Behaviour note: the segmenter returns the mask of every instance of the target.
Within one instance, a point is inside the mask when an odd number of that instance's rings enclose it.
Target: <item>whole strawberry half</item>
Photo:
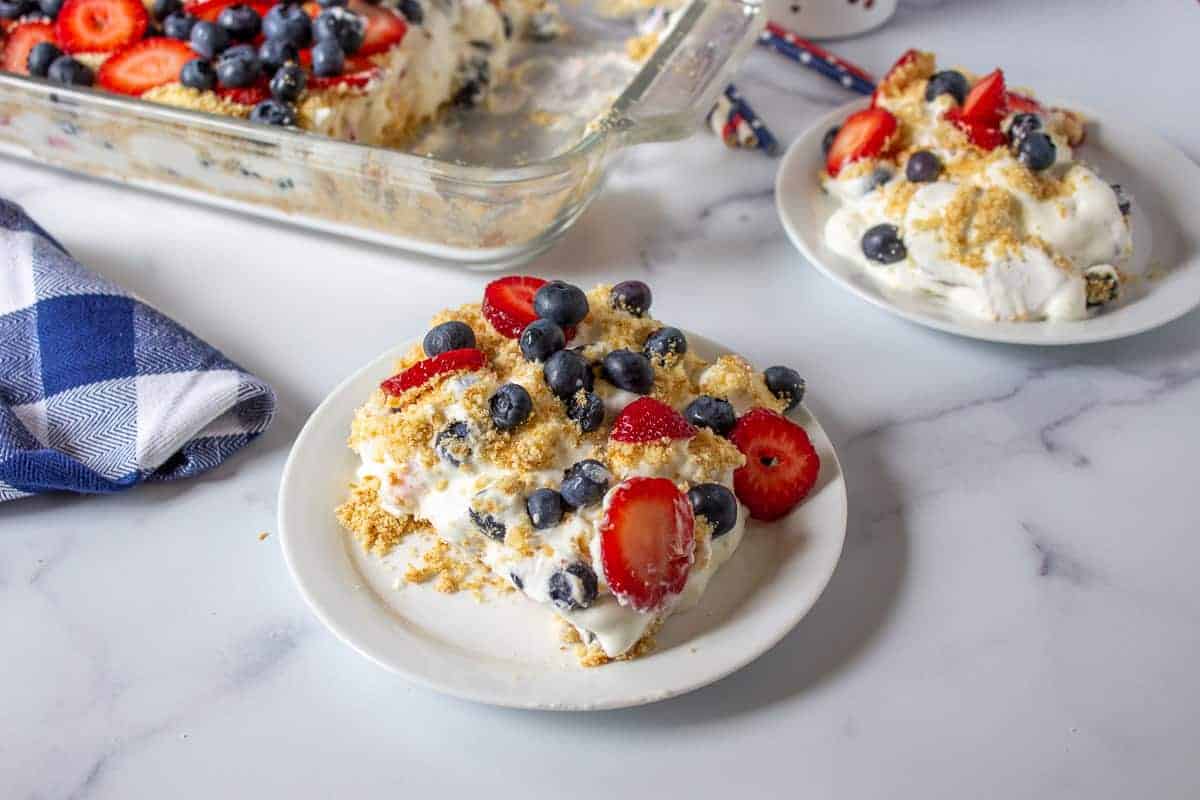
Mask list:
[[[387,379],[380,384],[385,393],[398,397],[408,390],[421,385],[435,376],[440,374],[457,371],[474,371],[482,368],[486,363],[486,355],[480,350],[473,348],[464,348],[445,352],[433,357],[422,360],[402,372]]]
[[[153,88],[179,80],[180,72],[184,64],[197,56],[184,42],[164,37],[156,37],[136,42],[116,53],[102,64],[97,74],[97,84],[113,92],[137,96]]]
[[[820,459],[804,429],[774,411],[755,407],[739,419],[729,438],[746,458],[746,464],[734,472],[734,492],[753,518],[766,521],[776,520],[786,515],[804,499],[815,485],[820,469]]]
[[[55,23],[56,39],[63,50],[70,53],[89,53],[112,52],[142,39],[150,21],[149,15],[140,0],[65,0]]]
[[[976,81],[964,100],[961,111],[962,118],[971,122],[998,128],[1006,110],[1005,100],[1006,96],[1004,74],[999,68]]]
[[[533,306],[534,294],[548,281],[534,276],[509,276],[492,281],[485,289],[482,307],[482,313],[496,331],[507,338],[517,339],[526,326],[538,318]],[[563,331],[567,342],[574,336],[575,329],[568,325]]]
[[[54,27],[48,22],[24,22],[13,27],[3,39],[3,50],[0,56],[0,70],[24,75],[28,75],[28,59],[30,51],[40,42],[55,42]]]
[[[614,421],[610,433],[610,439],[621,442],[632,443],[658,442],[667,439],[676,439],[689,438],[696,434],[696,429],[669,405],[650,397],[641,397],[628,405],[620,412]]]
[[[975,146],[985,150],[991,150],[1008,144],[1008,139],[997,124],[987,123],[966,119],[959,108],[951,108],[944,117],[966,134],[969,141]]]
[[[611,494],[600,526],[602,566],[610,589],[621,602],[640,611],[649,611],[660,607],[667,596],[680,593],[686,583],[694,553],[694,517],[690,503],[671,481],[665,478],[632,477],[619,484]]]
[[[831,177],[836,177],[845,165],[861,159],[874,157],[884,152],[897,128],[897,120],[890,112],[881,108],[868,108],[850,115],[843,124],[831,145],[826,159],[826,170]]]

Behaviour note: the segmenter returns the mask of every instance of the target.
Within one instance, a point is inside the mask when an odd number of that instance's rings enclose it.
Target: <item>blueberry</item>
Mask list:
[[[348,5],[348,0],[318,0],[318,3],[321,7],[326,8],[338,6],[339,7]]]
[[[916,183],[932,182],[936,180],[942,169],[941,161],[932,151],[922,150],[914,153],[908,159],[905,170],[906,178],[910,181]]]
[[[597,596],[597,576],[590,566],[581,562],[574,562],[564,569],[551,574],[548,585],[548,595],[555,605],[564,610],[588,608]]]
[[[576,351],[563,349],[556,352],[547,359],[543,368],[543,375],[547,385],[554,394],[562,399],[568,399],[581,389],[591,391],[594,384],[594,376],[586,359]]]
[[[267,39],[259,46],[258,57],[263,71],[269,75],[273,75],[283,66],[289,62],[299,62],[299,50],[292,44],[282,40]]]
[[[737,503],[734,494],[726,487],[717,483],[706,483],[695,486],[688,491],[687,496],[695,515],[706,519],[713,528],[712,535],[714,539],[723,535],[733,528],[736,523],[738,515]]]
[[[299,4],[283,3],[281,2],[271,8],[264,17],[262,22],[263,32],[268,39],[285,41],[300,49],[307,48],[312,42],[312,20]]]
[[[31,10],[32,4],[26,0],[0,0],[0,19],[17,19],[29,12]]]
[[[163,31],[166,36],[175,39],[184,41],[189,40],[192,29],[198,20],[194,17],[182,12],[177,12],[167,16],[163,23]]]
[[[1034,171],[1041,171],[1053,165],[1056,159],[1056,146],[1052,140],[1046,133],[1035,132],[1027,135],[1020,139],[1017,144],[1017,160],[1028,168]]]
[[[874,226],[866,231],[861,240],[861,247],[867,258],[873,261],[884,264],[892,264],[903,260],[907,256],[906,248],[899,235],[898,229],[893,225],[884,223]]]
[[[523,590],[524,586],[524,582],[518,574],[512,571],[509,576],[511,581],[516,588]]]
[[[505,383],[491,397],[489,403],[490,415],[493,423],[499,430],[506,431],[516,428],[528,419],[532,412],[532,400],[527,390],[518,384],[514,383]]]
[[[261,30],[262,20],[257,11],[247,5],[241,4],[235,4],[221,10],[217,18],[217,24],[224,29],[232,40],[245,41],[251,40],[257,36]]]
[[[298,122],[295,108],[291,105],[273,98],[268,98],[258,103],[252,110],[249,117],[251,122],[276,126],[295,126]]]
[[[526,510],[532,525],[535,529],[542,530],[557,526],[563,517],[564,509],[561,495],[555,490],[547,488],[540,488],[531,493],[526,500]]]
[[[872,173],[869,179],[867,187],[867,191],[873,190],[889,183],[894,176],[893,172],[889,169],[882,167],[878,167]]]
[[[769,391],[777,398],[787,402],[785,413],[791,412],[803,400],[806,384],[804,380],[796,370],[785,366],[771,366],[764,371],[764,381]]]
[[[1112,184],[1111,187],[1116,197],[1118,207],[1122,215],[1129,216],[1132,206],[1132,200],[1128,193],[1120,184]]]
[[[693,400],[684,410],[683,415],[688,422],[697,427],[710,429],[721,436],[728,436],[736,422],[736,414],[732,405],[726,400],[706,395],[702,395]]]
[[[581,289],[565,282],[556,280],[547,283],[537,290],[533,301],[534,310],[539,318],[548,319],[562,326],[573,325],[581,321],[587,316],[589,309],[587,297]]]
[[[652,296],[650,287],[642,281],[632,280],[620,282],[614,286],[611,293],[611,304],[614,309],[625,311],[635,317],[642,317],[651,306]]]
[[[929,80],[926,87],[925,97],[926,101],[931,101],[943,94],[950,94],[961,105],[964,101],[969,89],[968,81],[962,73],[952,70],[935,73]]]
[[[565,504],[572,509],[581,508],[600,502],[608,488],[611,474],[601,462],[592,459],[588,459],[576,463],[566,470],[560,488],[561,495]]]
[[[522,332],[519,339],[519,346],[523,356],[528,362],[544,362],[552,355],[565,347],[565,336],[560,326],[550,320],[538,319],[528,325]]]
[[[821,151],[823,156],[827,156],[832,147],[833,143],[841,129],[841,126],[836,126],[836,125],[827,130],[822,139],[821,146]]]
[[[276,71],[270,82],[269,86],[272,96],[277,100],[284,103],[294,103],[301,95],[306,87],[307,75],[303,68],[295,64],[285,64]]]
[[[212,59],[229,45],[229,38],[227,32],[215,23],[206,21],[198,21],[192,26],[189,37],[189,42],[193,51],[206,58]]]
[[[1016,114],[1012,119],[1009,125],[1008,133],[1010,141],[1015,143],[1029,134],[1042,129],[1042,122],[1039,116],[1028,112]]]
[[[505,525],[492,515],[471,508],[469,511],[470,518],[478,530],[490,538],[497,541],[504,541],[506,533]]]
[[[340,45],[335,40],[324,40],[314,45],[311,52],[313,74],[319,77],[333,77],[341,74],[344,67],[345,54]]]
[[[688,346],[686,338],[679,329],[672,327],[663,327],[650,334],[643,346],[643,353],[652,360],[665,361],[670,354],[681,355],[687,352]]]
[[[470,429],[467,423],[462,421],[458,421],[450,424],[436,435],[434,443],[434,448],[439,457],[456,467],[470,459],[471,454]]]
[[[57,18],[64,0],[40,0],[37,4],[42,13],[52,19]]]
[[[423,349],[427,357],[432,357],[456,349],[472,348],[476,347],[476,338],[472,329],[468,324],[457,320],[453,320],[438,325],[431,329],[425,336],[423,340]]]
[[[418,0],[400,0],[397,7],[409,24],[416,25],[422,25],[424,18],[424,12]]]
[[[598,429],[603,423],[606,410],[602,399],[593,392],[587,392],[577,393],[567,400],[566,414],[569,418],[577,422],[582,432],[586,433]]]
[[[611,383],[621,389],[638,394],[644,395],[649,393],[653,387],[654,379],[654,371],[651,362],[645,355],[620,348],[609,353],[603,360],[603,375]]]
[[[47,77],[53,81],[65,84],[84,86],[91,86],[95,77],[92,70],[80,62],[68,55],[62,55],[53,61],[48,68]]]
[[[181,0],[154,0],[152,7],[152,14],[155,19],[161,22],[171,15],[183,11],[183,5]]]
[[[253,85],[260,75],[261,70],[255,49],[249,44],[227,49],[216,62],[216,72],[219,83],[224,87],[235,88],[243,88]]]
[[[204,59],[196,58],[185,63],[181,70],[180,81],[184,86],[202,91],[211,90],[217,83],[217,74],[210,62]]]
[[[358,50],[362,45],[365,33],[364,18],[341,7],[331,7],[321,12],[313,23],[313,35],[318,42],[329,41],[337,42],[344,53],[351,54]]]
[[[51,42],[38,42],[29,52],[27,59],[27,68],[30,75],[43,78],[47,76],[51,64],[64,53]]]

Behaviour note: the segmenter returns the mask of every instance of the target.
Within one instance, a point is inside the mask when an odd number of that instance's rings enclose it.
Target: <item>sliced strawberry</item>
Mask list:
[[[310,90],[318,90],[341,86],[360,88],[365,86],[377,77],[382,71],[372,64],[365,69],[352,71],[349,63],[351,59],[347,59],[345,71],[340,75],[329,77],[309,76],[306,88]]]
[[[365,21],[364,41],[355,55],[364,56],[384,52],[400,43],[406,34],[407,25],[403,17],[393,9],[383,6],[370,5],[362,0],[352,0],[348,8],[363,17]]]
[[[669,405],[651,397],[642,397],[627,405],[618,415],[614,421],[610,433],[610,438],[615,441],[630,443],[658,442],[664,439],[677,439],[690,438],[696,434],[696,429]]]
[[[230,102],[251,106],[256,105],[270,96],[268,79],[262,77],[253,86],[237,88],[218,86],[215,90],[217,95]]]
[[[185,7],[187,13],[203,21],[215,22],[221,11],[233,5],[244,4],[254,9],[261,16],[265,16],[275,3],[268,0],[201,0],[201,2],[187,3]]]
[[[1032,113],[1042,115],[1046,115],[1046,109],[1034,99],[1026,95],[1010,91],[1006,93],[1005,104],[1007,111],[1013,113]]]
[[[1000,69],[996,69],[976,82],[964,100],[961,112],[963,119],[997,128],[1005,113],[1005,85],[1003,73]]]
[[[114,51],[141,39],[150,23],[149,15],[140,0],[65,0],[55,23],[56,38],[60,47],[69,53],[86,52],[90,53]]]
[[[398,397],[408,390],[421,385],[437,375],[455,371],[472,371],[480,369],[486,364],[486,355],[476,348],[464,348],[445,352],[431,358],[425,359],[382,382],[381,387],[385,393]]]
[[[42,42],[55,42],[53,24],[45,22],[26,22],[17,25],[9,32],[3,42],[3,49],[0,55],[0,70],[21,74],[28,74],[28,56],[33,47]]]
[[[497,332],[506,337],[514,339],[518,338],[526,326],[537,318],[533,308],[533,299],[538,289],[547,282],[543,279],[531,276],[509,276],[492,281],[485,289],[482,307],[482,312]]]
[[[755,407],[739,419],[729,437],[747,459],[746,464],[734,472],[734,488],[738,499],[747,506],[753,518],[769,521],[783,517],[802,501],[816,483],[821,461],[804,429],[774,411]]]
[[[96,81],[99,86],[114,92],[136,96],[158,86],[177,81],[184,64],[196,57],[195,53],[183,42],[174,39],[158,37],[146,39],[128,46],[105,61],[98,70]]]
[[[882,153],[897,129],[897,119],[889,112],[881,108],[868,108],[850,115],[841,127],[830,148],[827,157],[826,168],[829,175],[835,178],[845,165],[861,159],[873,157]]]
[[[877,86],[882,86],[889,82],[896,74],[901,69],[914,61],[919,56],[919,51],[915,49],[909,49],[902,54],[878,83]],[[872,95],[870,106],[874,107],[877,105],[880,94],[878,87]]]
[[[969,141],[976,146],[985,150],[991,150],[1006,145],[1008,141],[1002,130],[998,126],[964,119],[961,110],[957,108],[952,108],[946,113],[945,118],[950,121],[967,135]]]
[[[619,601],[641,612],[659,608],[667,595],[680,593],[684,588],[693,558],[694,544],[694,516],[689,502],[670,479],[663,478],[632,477],[619,484],[611,494],[600,526],[602,566],[608,585]]]

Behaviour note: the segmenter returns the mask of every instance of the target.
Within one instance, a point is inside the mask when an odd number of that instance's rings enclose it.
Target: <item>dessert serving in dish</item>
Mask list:
[[[713,575],[741,545],[748,518],[774,522],[793,512],[817,482],[821,461],[803,427],[784,416],[799,406],[805,383],[792,368],[772,367],[760,373],[738,356],[726,355],[709,362],[690,350],[686,334],[649,317],[650,290],[636,281],[586,292],[562,282],[511,276],[489,284],[482,301],[440,313],[421,345],[411,349],[355,415],[349,442],[361,461],[356,480],[336,515],[364,548],[382,557],[413,533],[434,534],[438,542],[404,579],[422,583],[439,573],[438,588],[448,592],[489,586],[521,593],[559,618],[585,666],[634,657],[650,649],[655,632],[670,615],[696,605]]]
[[[869,107],[853,113],[825,134],[821,186],[840,206],[824,224],[824,240],[829,249],[858,265],[870,278],[895,291],[927,294],[974,318],[999,321],[1081,320],[1118,300],[1123,285],[1133,278],[1129,195],[1119,186],[1110,184],[1075,156],[1087,133],[1085,120],[1073,111],[1045,106],[1026,91],[1010,90],[1000,69],[980,77],[959,69],[939,70],[932,53],[906,52],[880,83]]]

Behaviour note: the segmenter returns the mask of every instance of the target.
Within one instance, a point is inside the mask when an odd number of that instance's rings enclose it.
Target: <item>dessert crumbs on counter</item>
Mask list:
[[[266,531],[261,531],[263,532],[258,533],[257,538],[260,541],[264,541],[270,536],[270,532]]]

